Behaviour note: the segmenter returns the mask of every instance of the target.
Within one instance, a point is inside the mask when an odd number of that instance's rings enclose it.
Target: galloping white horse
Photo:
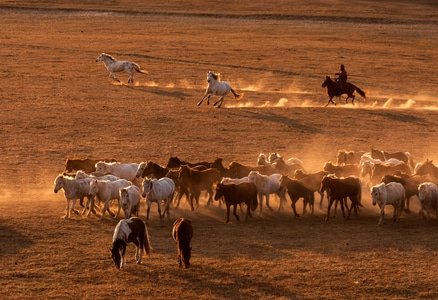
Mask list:
[[[214,103],[214,106],[219,105],[216,107],[220,108],[223,102],[225,96],[231,91],[236,99],[239,100],[243,97],[243,93],[239,94],[231,87],[229,83],[224,81],[220,82],[220,73],[216,74],[210,70],[207,74],[207,82],[209,83],[205,93],[202,98],[197,105],[200,106],[205,98],[207,98],[207,104],[209,104],[210,97],[215,95],[220,96],[218,100]]]
[[[128,78],[128,83],[133,83],[133,70],[134,70],[140,73],[147,74],[149,73],[145,70],[141,69],[141,67],[137,64],[133,62],[125,61],[117,61],[115,58],[108,54],[104,53],[103,53],[95,60],[96,62],[103,61],[107,69],[110,73],[109,77],[117,81],[117,82],[121,82],[120,81],[114,74],[114,72],[119,72],[124,71],[130,75],[129,80]]]

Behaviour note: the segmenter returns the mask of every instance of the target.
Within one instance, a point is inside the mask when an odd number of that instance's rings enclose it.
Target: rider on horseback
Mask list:
[[[347,81],[348,77],[347,73],[343,64],[341,64],[340,67],[340,71],[337,73],[334,74],[338,77],[335,80],[337,84],[338,95],[339,94],[341,94],[346,93],[347,87]]]

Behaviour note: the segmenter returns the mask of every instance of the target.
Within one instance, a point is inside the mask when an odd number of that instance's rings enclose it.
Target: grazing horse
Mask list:
[[[126,247],[128,243],[134,243],[136,247],[135,256],[137,264],[141,264],[143,252],[146,251],[146,255],[150,255],[151,249],[147,227],[145,223],[141,219],[137,217],[133,217],[129,219],[123,219],[119,221],[115,228],[113,238],[113,243],[112,248],[109,248],[113,261],[118,269],[125,267],[125,257]]]
[[[405,200],[405,191],[403,185],[399,183],[395,182],[391,182],[387,184],[383,183],[373,186],[371,189],[372,203],[374,207],[377,203],[379,206],[381,211],[380,212],[379,225],[381,225],[383,221],[384,217],[384,209],[386,205],[392,205],[394,208],[393,216],[393,220],[396,221],[400,219],[401,212],[403,208]]]
[[[435,183],[431,182],[424,182],[419,185],[418,190],[418,194],[420,201],[421,206],[421,210],[420,212],[425,220],[429,220],[429,214],[431,209],[435,209],[437,218],[438,220],[438,187]],[[425,215],[424,211],[425,210],[427,215]]]
[[[149,220],[150,209],[152,202],[157,203],[158,207],[158,211],[160,219],[164,217],[167,210],[167,215],[169,218],[169,207],[174,195],[175,188],[175,184],[173,180],[167,177],[164,177],[159,179],[153,179],[145,178],[142,183],[142,197],[146,198],[147,204],[147,215],[146,220]],[[165,201],[163,214],[161,214],[161,203],[163,200]]]
[[[365,92],[353,84],[348,82],[346,84],[346,90],[341,92],[338,90],[336,82],[332,80],[330,76],[326,76],[326,78],[322,85],[323,88],[327,87],[327,91],[329,98],[328,103],[324,106],[328,106],[330,102],[336,106],[336,102],[332,100],[335,96],[339,97],[343,94],[347,94],[346,103],[348,103],[348,99],[351,98],[352,100],[351,102],[353,106],[354,104],[355,95],[353,94],[356,90],[359,94],[359,95],[366,99],[366,95]]]
[[[235,99],[239,100],[243,97],[243,93],[239,94],[231,87],[229,83],[224,81],[220,82],[220,73],[216,74],[210,70],[207,74],[207,78],[208,86],[203,96],[197,105],[200,106],[206,97],[207,99],[207,104],[209,104],[210,97],[216,95],[220,96],[218,100],[214,104],[214,106],[219,105],[216,107],[220,108],[223,102],[225,96],[231,91],[235,98]]]
[[[424,175],[428,174],[430,175],[433,182],[438,183],[438,168],[435,164],[434,165],[432,160],[428,160],[428,159],[418,167],[416,171],[416,174],[420,175]]]
[[[230,222],[229,221],[230,208],[233,204],[233,214],[239,222],[241,218],[236,214],[237,204],[244,203],[247,205],[247,213],[245,219],[245,221],[248,217],[252,217],[251,210],[254,211],[257,207],[257,196],[258,192],[256,187],[253,183],[247,182],[243,182],[239,184],[232,184],[234,183],[226,184],[221,183],[217,182],[216,185],[216,193],[214,198],[216,201],[220,199],[218,198],[224,197],[227,209],[227,218],[226,223]]]
[[[323,177],[321,184],[320,191],[323,192],[329,190],[328,194],[329,196],[329,203],[327,212],[326,221],[329,221],[330,209],[334,201],[336,200],[340,201],[342,213],[345,219],[344,204],[344,198],[349,197],[352,203],[348,213],[347,220],[350,215],[353,208],[357,211],[357,206],[362,206],[361,201],[361,193],[362,187],[359,178],[354,176],[350,176],[345,178],[334,178],[331,174]]]
[[[310,207],[313,214],[314,210],[314,194],[313,190],[308,189],[303,183],[298,180],[294,179],[290,179],[287,175],[283,175],[280,179],[280,187],[285,188],[291,200],[291,206],[293,210],[295,217],[299,217],[299,214],[297,213],[295,203],[301,198],[303,198],[304,205],[303,206],[303,216],[306,212],[306,207],[308,203]]]
[[[183,218],[178,218],[173,224],[172,232],[172,236],[177,246],[178,256],[178,263],[181,269],[183,262],[186,268],[190,267],[191,250],[190,243],[193,236],[193,230],[191,220]]]
[[[104,53],[103,53],[94,61],[98,62],[103,61],[108,71],[110,72],[109,77],[113,79],[118,82],[120,82],[120,81],[114,74],[114,72],[119,72],[123,71],[129,74],[130,76],[128,80],[128,83],[133,83],[133,76],[134,78],[133,70],[134,70],[140,73],[147,74],[149,73],[145,70],[142,70],[140,66],[137,64],[133,62],[127,61],[118,61],[112,56],[108,54]]]

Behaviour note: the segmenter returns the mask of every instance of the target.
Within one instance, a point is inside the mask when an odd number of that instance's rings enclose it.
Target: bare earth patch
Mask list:
[[[3,299],[103,299],[124,297],[155,299],[247,299],[251,298],[290,299],[393,299],[438,298],[437,221],[435,215],[427,223],[418,215],[419,205],[417,198],[397,224],[388,219],[383,226],[377,226],[379,210],[372,206],[368,190],[364,189],[363,208],[359,215],[344,221],[340,213],[328,223],[324,222],[327,206],[326,202],[312,214],[294,218],[290,206],[283,212],[256,212],[253,219],[225,224],[225,207],[205,207],[205,199],[194,213],[185,201],[178,209],[171,207],[171,218],[160,221],[154,205],[148,225],[153,252],[141,265],[135,265],[133,244],[128,246],[126,269],[116,270],[108,251],[117,219],[75,216],[68,220],[63,219],[65,203],[62,193],[53,194],[53,179],[63,171],[66,157],[113,157],[122,162],[152,161],[165,165],[172,155],[191,162],[221,158],[226,165],[233,161],[254,165],[260,152],[278,152],[285,157],[299,157],[309,171],[319,171],[325,161],[335,161],[338,149],[365,150],[409,151],[417,163],[430,159],[438,161],[436,88],[438,84],[438,16],[435,2],[388,1],[354,1],[348,4],[332,1],[283,1],[276,5],[247,1],[224,1],[222,10],[214,9],[204,1],[169,1],[165,4],[147,4],[142,1],[113,1],[107,7],[94,0],[77,5],[69,1],[30,1],[26,3],[0,0],[1,30],[0,133],[2,137],[0,163],[0,276]],[[367,93],[367,99],[356,96],[356,106],[343,103],[325,108],[328,97],[321,85],[326,75],[334,75],[340,63],[345,64],[351,81]],[[178,271],[176,247],[171,236],[172,223],[178,216],[192,219],[194,230],[192,268]],[[246,96],[238,102],[227,96],[221,110],[206,105],[196,106],[207,86],[206,73],[210,70],[221,73],[222,78]],[[94,61],[101,52],[139,63],[149,74],[135,74],[134,84],[127,84],[128,74],[117,74],[122,83],[112,81],[103,65]],[[146,218],[146,205],[143,199],[139,217]]]

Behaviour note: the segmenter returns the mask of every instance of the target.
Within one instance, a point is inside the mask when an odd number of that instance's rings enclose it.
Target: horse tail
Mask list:
[[[365,99],[366,99],[366,95],[364,91],[357,87],[356,86],[356,90],[359,94],[359,95]]]
[[[141,69],[139,65],[135,63],[132,63],[135,70],[140,73],[147,74],[148,74],[148,71]]]
[[[232,92],[236,100],[239,100],[243,98],[244,94],[244,93],[239,94],[232,88],[231,87],[231,92]]]
[[[150,241],[147,227],[145,224],[144,240],[143,245],[144,243],[144,248],[148,256],[149,255],[150,255],[152,249],[153,249],[150,244]]]

